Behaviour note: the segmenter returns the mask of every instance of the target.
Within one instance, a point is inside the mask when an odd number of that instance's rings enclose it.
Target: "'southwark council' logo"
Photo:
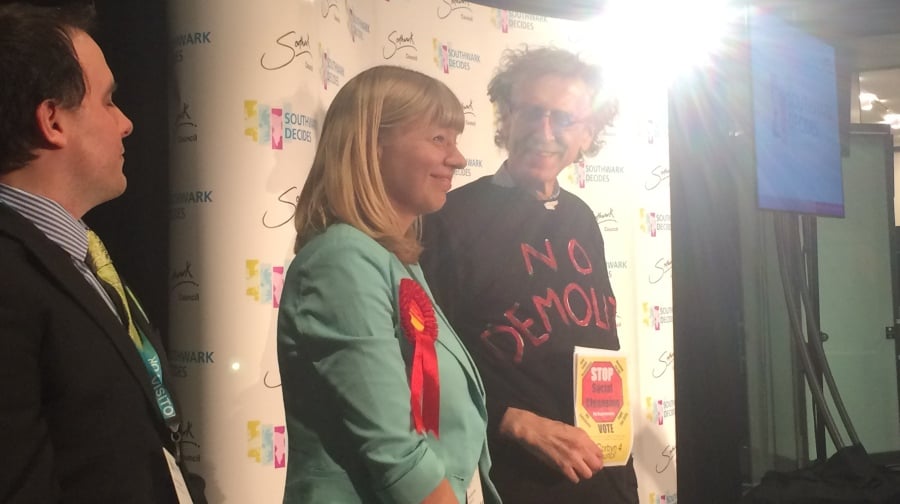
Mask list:
[[[481,63],[479,54],[472,52],[464,51],[456,49],[450,43],[441,41],[435,38],[433,39],[434,59],[435,64],[446,74],[450,73],[451,69],[467,71],[472,70],[472,65]]]
[[[418,49],[415,41],[414,32],[400,32],[394,30],[387,35],[387,41],[382,48],[382,55],[385,60],[393,59],[395,57],[401,57],[408,60],[414,61],[418,61]]]
[[[459,15],[460,19],[468,21],[473,21],[472,10],[469,1],[463,0],[441,0],[441,2],[437,9],[437,17],[440,19],[446,19],[456,11]]]

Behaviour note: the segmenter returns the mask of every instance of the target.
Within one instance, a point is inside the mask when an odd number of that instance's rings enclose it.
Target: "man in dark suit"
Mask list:
[[[81,218],[94,207],[121,195],[125,189],[123,138],[132,133],[132,123],[111,100],[116,85],[101,50],[87,32],[93,13],[91,9],[49,9],[20,4],[0,5],[0,219],[0,381],[4,389],[0,397],[0,503],[188,503],[182,474],[174,460],[179,420],[168,387],[165,357],[161,342],[131,292],[95,275],[100,255],[95,244]]]

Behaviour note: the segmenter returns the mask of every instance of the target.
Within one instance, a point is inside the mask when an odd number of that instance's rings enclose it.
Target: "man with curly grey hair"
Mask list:
[[[572,355],[574,346],[620,349],[616,328],[616,301],[609,281],[602,234],[589,207],[575,195],[560,188],[557,178],[564,168],[599,151],[603,132],[616,114],[616,104],[605,97],[598,68],[559,48],[507,51],[487,90],[497,115],[496,145],[508,151],[508,158],[494,175],[487,176],[449,193],[444,209],[427,217],[423,227],[425,248],[422,263],[437,301],[476,361],[485,383],[489,416],[488,436],[493,462],[492,478],[504,501],[519,504],[557,502],[618,504],[638,502],[637,484],[632,461],[621,467],[604,467],[602,452],[574,422]]]

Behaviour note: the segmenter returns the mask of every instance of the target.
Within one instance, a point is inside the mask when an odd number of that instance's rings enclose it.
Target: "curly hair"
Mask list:
[[[582,153],[590,157],[598,153],[603,144],[602,138],[605,128],[610,125],[618,111],[618,103],[614,100],[606,98],[602,92],[603,86],[600,67],[582,61],[579,56],[567,50],[550,47],[543,47],[532,49],[525,47],[521,49],[507,49],[503,54],[497,71],[488,86],[488,94],[494,106],[496,129],[494,140],[496,145],[501,148],[506,148],[508,137],[505,120],[511,111],[513,92],[520,83],[531,82],[545,75],[555,75],[582,80],[590,91],[592,108],[589,120],[594,132],[591,146]]]

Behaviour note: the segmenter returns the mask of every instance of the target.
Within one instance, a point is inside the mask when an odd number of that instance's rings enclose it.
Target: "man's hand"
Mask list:
[[[500,421],[500,434],[521,444],[546,464],[562,473],[574,483],[590,478],[603,467],[603,453],[582,429],[542,417],[528,411],[509,407]]]

